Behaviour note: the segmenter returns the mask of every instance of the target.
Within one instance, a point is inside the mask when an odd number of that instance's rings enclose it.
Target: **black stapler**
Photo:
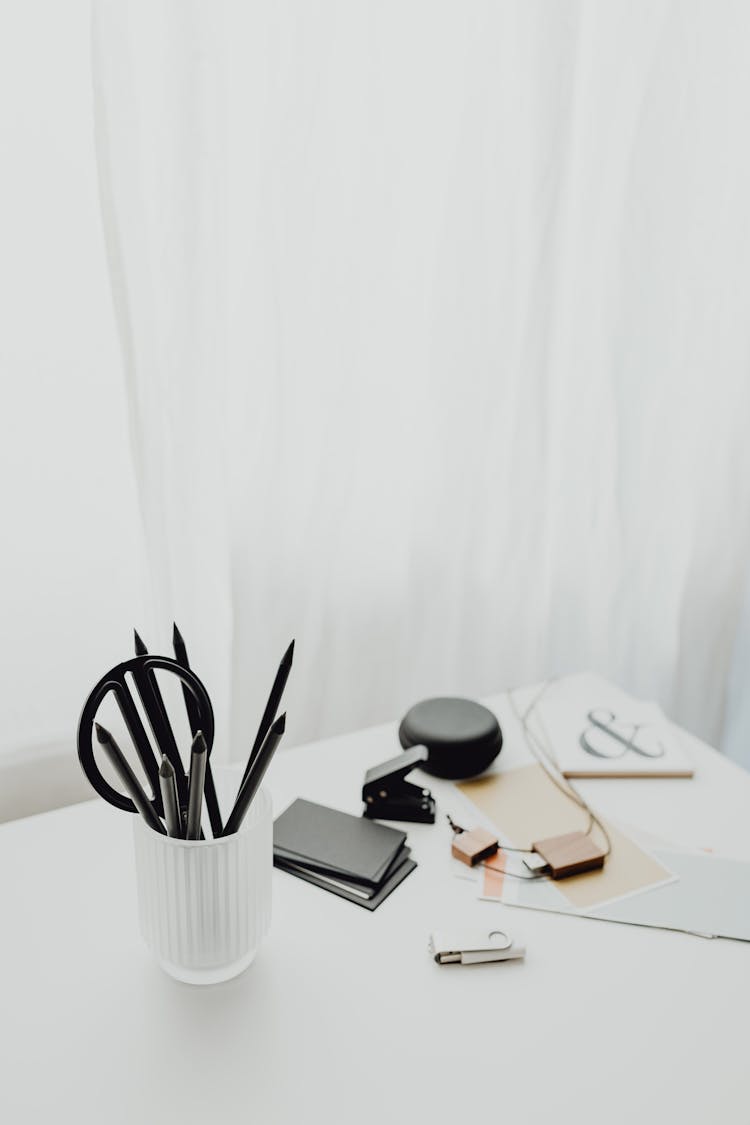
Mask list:
[[[409,772],[421,763],[427,761],[429,750],[424,746],[419,745],[367,771],[362,791],[362,797],[365,803],[363,815],[368,818],[429,823],[435,822],[435,802],[429,790],[405,781]]]

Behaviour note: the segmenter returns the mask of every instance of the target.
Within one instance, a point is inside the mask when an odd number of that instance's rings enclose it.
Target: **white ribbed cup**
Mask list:
[[[170,838],[153,831],[140,816],[133,816],[140,926],[142,935],[164,970],[178,980],[194,984],[218,983],[239,974],[250,964],[270,924],[272,862],[272,806],[269,794],[260,788],[238,832],[215,840],[191,841]]]

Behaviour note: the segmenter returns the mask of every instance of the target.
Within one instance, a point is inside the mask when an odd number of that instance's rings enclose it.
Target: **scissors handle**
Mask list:
[[[108,694],[113,693],[125,722],[152,790],[152,805],[159,816],[163,810],[158,777],[158,765],[142,722],[126,676],[131,675],[147,715],[153,712],[141,695],[142,687],[148,678],[145,674],[158,670],[167,671],[177,676],[194,701],[196,713],[210,754],[214,738],[214,719],[212,706],[206,689],[196,674],[168,657],[147,654],[134,657],[111,670],[95,685],[85,704],[79,721],[77,742],[79,760],[86,776],[97,793],[112,805],[124,811],[136,813],[137,809],[131,799],[113,788],[100,772],[94,754],[94,724],[99,707]],[[157,746],[184,776],[184,769],[171,729],[166,721],[170,736],[165,739],[163,722],[153,732]]]

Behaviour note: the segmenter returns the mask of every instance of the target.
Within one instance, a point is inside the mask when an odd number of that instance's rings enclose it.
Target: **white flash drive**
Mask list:
[[[456,963],[465,964],[474,964],[525,958],[525,947],[516,943],[508,933],[497,928],[486,932],[478,931],[441,931],[433,933],[430,937],[430,952],[438,964]]]

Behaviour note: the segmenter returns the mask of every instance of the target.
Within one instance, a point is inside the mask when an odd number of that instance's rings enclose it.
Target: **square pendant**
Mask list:
[[[588,835],[581,832],[573,832],[537,841],[531,846],[544,860],[549,867],[552,879],[559,879],[604,867],[605,852],[595,844]]]
[[[487,831],[479,828],[468,831],[464,831],[454,836],[452,843],[452,855],[469,866],[473,866],[483,860],[491,857],[498,851],[499,845],[497,838]]]

